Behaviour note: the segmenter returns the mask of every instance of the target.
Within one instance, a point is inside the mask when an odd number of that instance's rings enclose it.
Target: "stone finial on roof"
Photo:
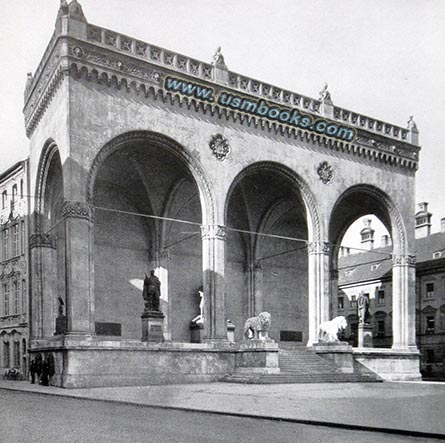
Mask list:
[[[323,89],[320,91],[319,96],[319,100],[323,102],[328,102],[332,103],[332,100],[330,92],[328,90],[328,85],[329,84],[325,83]]]
[[[413,130],[413,129],[417,130],[417,126],[414,120],[412,114],[409,118],[409,119],[407,123],[407,128],[411,130]]]
[[[408,141],[413,144],[418,145],[419,143],[419,132],[416,124],[414,120],[412,115],[411,115],[407,123],[407,127],[409,132],[408,135]]]
[[[87,22],[81,6],[79,2],[76,0],[72,0],[68,6],[68,15],[72,18],[78,20],[78,21]]]
[[[224,57],[221,51],[221,46],[219,46],[216,51],[212,58],[212,64],[217,67],[221,67],[227,69],[227,67],[225,63]]]

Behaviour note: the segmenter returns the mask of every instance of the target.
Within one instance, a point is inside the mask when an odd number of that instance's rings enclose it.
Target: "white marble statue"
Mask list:
[[[339,342],[338,335],[339,332],[347,327],[347,322],[344,316],[339,316],[329,321],[324,322],[320,324],[318,332],[318,337],[319,341],[324,342]]]
[[[261,312],[258,316],[249,318],[246,321],[244,327],[244,337],[247,339],[253,339],[268,340],[268,331],[270,327],[271,323],[271,314],[267,312]]]

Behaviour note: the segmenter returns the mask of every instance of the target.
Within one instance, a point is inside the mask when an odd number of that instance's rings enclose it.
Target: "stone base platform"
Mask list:
[[[354,360],[366,368],[376,373],[386,381],[421,381],[420,366],[420,356],[419,351],[415,349],[411,350],[397,349],[369,348],[353,348],[353,354]]]
[[[54,360],[54,373],[49,380],[51,385],[67,388],[74,388],[116,386],[129,386],[159,384],[198,383],[218,381],[228,374],[234,373],[238,366],[244,370],[251,370],[266,373],[276,373],[278,369],[278,345],[274,343],[264,342],[242,344],[225,341],[198,343],[179,343],[169,342],[157,343],[134,340],[100,340],[92,336],[65,336],[31,342],[31,357],[39,352],[45,359],[51,356]]]

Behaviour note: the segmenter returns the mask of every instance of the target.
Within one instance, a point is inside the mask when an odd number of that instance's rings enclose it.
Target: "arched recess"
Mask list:
[[[205,221],[214,220],[213,199],[209,182],[199,164],[178,143],[163,135],[146,131],[138,131],[120,135],[106,144],[94,159],[87,186],[87,198],[95,209],[94,234],[94,271],[96,333],[106,335],[119,335],[123,338],[140,339],[141,333],[140,316],[144,308],[141,289],[143,276],[153,268],[161,281],[161,309],[165,315],[164,332],[166,338],[176,341],[190,341],[190,321],[196,316],[199,304],[196,293],[202,284],[202,245],[199,226]]]
[[[407,236],[403,220],[399,211],[388,195],[374,186],[362,184],[350,188],[341,195],[333,206],[329,221],[329,241],[332,245],[330,255],[330,292],[331,296],[330,311],[330,317],[337,315],[357,314],[356,308],[357,304],[352,298],[356,299],[361,291],[359,286],[354,290],[350,289],[348,293],[354,293],[349,300],[343,291],[341,295],[338,288],[339,276],[344,284],[355,282],[354,277],[358,272],[361,279],[375,277],[380,272],[382,279],[392,268],[392,256],[405,256],[407,249]],[[340,245],[347,230],[356,220],[366,215],[374,215],[380,220],[390,234],[392,245],[374,251],[372,247],[367,247],[370,251],[355,254],[349,258],[344,258],[342,266],[350,262],[351,267],[339,273],[339,257]],[[371,306],[376,306],[376,290],[369,293],[371,300]],[[338,312],[338,295],[342,297],[343,312]],[[368,293],[368,289],[363,285],[363,292]],[[399,286],[393,283],[392,288]],[[381,342],[377,339],[376,346]],[[371,268],[373,263],[376,268]],[[407,298],[407,293],[402,296]],[[361,247],[360,243],[357,247]],[[373,274],[374,270],[377,274]]]
[[[32,337],[53,336],[57,302],[58,297],[66,304],[66,279],[65,258],[66,236],[65,227],[62,221],[62,209],[64,198],[64,179],[63,168],[58,147],[55,141],[50,138],[45,145],[42,151],[37,171],[35,195],[36,199],[33,216],[34,232],[34,240],[31,240],[31,253],[32,269],[37,270],[32,275],[33,282],[31,302],[32,328]]]
[[[262,311],[271,312],[272,318],[271,337],[278,341],[306,342],[308,330],[308,264],[307,243],[320,240],[321,234],[320,219],[314,198],[308,187],[300,177],[291,170],[281,164],[270,162],[258,162],[244,169],[234,180],[227,195],[225,207],[225,218],[228,229],[227,241],[226,292],[226,316],[236,325],[236,339],[242,339],[243,323],[247,317],[257,315]],[[253,233],[237,232],[236,230],[248,231]]]

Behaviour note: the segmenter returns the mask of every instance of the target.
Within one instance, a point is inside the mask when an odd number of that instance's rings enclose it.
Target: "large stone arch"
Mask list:
[[[416,350],[415,335],[415,259],[410,253],[412,248],[401,212],[392,198],[382,190],[375,186],[367,184],[359,184],[349,188],[341,194],[333,206],[329,217],[329,240],[332,245],[330,256],[330,267],[331,271],[330,282],[330,291],[331,297],[336,297],[338,290],[338,252],[342,238],[350,224],[360,217],[369,214],[376,215],[391,234],[393,251],[388,254],[392,260],[392,271],[393,349],[402,350]]]
[[[165,315],[164,332],[166,338],[178,341],[190,341],[190,320],[196,316],[198,289],[203,285],[201,225],[212,223],[215,218],[214,201],[211,185],[199,162],[190,155],[185,148],[175,141],[161,134],[147,131],[135,131],[119,135],[105,144],[93,160],[88,179],[86,193],[88,204],[95,208],[95,215],[91,248],[94,265],[94,296],[96,324],[121,323],[122,338],[136,338],[140,335],[139,326],[133,322],[143,308],[143,301],[137,283],[153,268],[161,281],[161,309]],[[107,287],[108,275],[112,282],[112,290]],[[107,307],[113,303],[118,308],[112,311]],[[122,172],[118,179],[111,171]],[[188,198],[192,199],[193,205],[184,204]],[[111,186],[116,187],[116,192],[106,191]],[[104,218],[106,207],[110,210]],[[188,231],[194,231],[193,237]]]
[[[341,194],[333,205],[329,219],[329,239],[332,244],[337,245],[352,222],[361,216],[373,213],[379,218],[391,234],[393,246],[394,254],[401,255],[405,255],[408,253],[407,234],[404,222],[400,212],[393,200],[382,190],[372,185],[364,184],[359,184],[349,188]],[[340,223],[335,220],[340,218]]]
[[[204,170],[196,159],[180,144],[169,137],[159,133],[140,130],[142,131],[132,131],[125,133],[113,138],[103,146],[95,157],[91,166],[87,182],[86,194],[88,203],[92,203],[94,183],[100,166],[106,158],[127,144],[133,142],[147,142],[165,149],[186,163],[199,189],[202,210],[203,220],[207,224],[214,224],[216,216],[215,211],[215,202],[213,188],[211,183]]]
[[[308,245],[320,239],[322,235],[320,217],[315,198],[305,181],[290,169],[279,163],[265,161],[252,164],[241,171],[233,180],[226,196],[224,211],[224,217],[227,228],[227,239],[226,306],[228,317],[238,324],[242,322],[242,315],[246,317],[256,315],[262,311],[271,312],[273,319],[270,335],[277,341],[283,340],[299,342],[308,340],[309,297],[310,289]],[[239,332],[236,337],[242,338]]]
[[[241,180],[248,175],[256,171],[269,171],[277,173],[292,183],[296,192],[300,194],[307,210],[308,228],[308,242],[315,242],[321,241],[323,236],[323,227],[321,221],[320,212],[316,202],[316,198],[305,181],[296,173],[286,166],[276,162],[265,161],[263,162],[257,162],[246,167],[238,174],[232,182],[226,196],[224,210],[224,219],[227,220],[227,210],[229,201],[234,189]]]

